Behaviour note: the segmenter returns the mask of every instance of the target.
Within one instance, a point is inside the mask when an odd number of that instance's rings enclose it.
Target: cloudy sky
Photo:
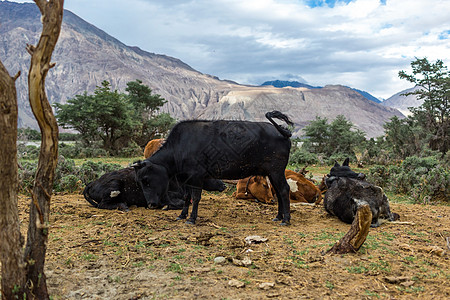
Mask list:
[[[137,46],[147,51],[179,58],[198,71],[245,84],[259,84],[270,79],[296,80],[313,85],[341,84],[367,91],[376,97],[385,98],[412,86],[408,81],[398,79],[398,70],[410,70],[410,62],[417,57],[427,57],[431,62],[441,58],[450,67],[450,0],[444,0],[183,0],[65,0],[65,8],[128,45]]]

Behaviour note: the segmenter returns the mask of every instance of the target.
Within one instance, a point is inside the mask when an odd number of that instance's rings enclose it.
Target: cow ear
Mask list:
[[[349,157],[347,157],[343,163],[343,166],[349,166]]]
[[[336,161],[335,162],[334,168],[335,167],[340,167],[339,163]]]

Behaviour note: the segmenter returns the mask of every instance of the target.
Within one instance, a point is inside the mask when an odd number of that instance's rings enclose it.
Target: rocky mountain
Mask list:
[[[319,86],[314,86],[296,81],[289,81],[275,80],[273,81],[267,81],[262,84],[262,86],[272,85],[273,86],[278,88],[289,87],[304,87],[310,89],[319,88],[323,88]],[[353,90],[357,92],[367,99],[373,101],[377,103],[381,103],[381,101],[380,100],[369,93],[368,92],[353,88],[350,88]]]
[[[263,120],[265,112],[276,109],[288,114],[296,125],[296,135],[301,134],[300,129],[317,116],[327,117],[330,121],[340,114],[344,115],[360,129],[366,132],[368,138],[383,134],[383,124],[395,115],[402,116],[399,111],[370,101],[351,89],[343,86],[326,86],[319,89],[303,88],[275,88],[271,86],[246,86],[198,72],[178,59],[147,52],[136,47],[129,47],[70,12],[65,10],[61,34],[52,59],[57,66],[50,70],[46,82],[46,86],[49,99],[52,103],[63,103],[74,96],[86,92],[90,93],[104,80],[108,80],[116,90],[124,91],[127,82],[139,79],[152,88],[153,92],[159,94],[169,102],[162,109],[179,120],[196,118],[207,119],[226,118],[230,119]],[[30,58],[24,47],[27,43],[36,44],[41,30],[40,14],[36,6],[30,3],[22,4],[4,1],[0,5],[0,59],[12,75],[21,70],[22,74],[16,82],[19,106],[19,127],[37,127],[27,101],[27,75]]]
[[[414,95],[410,95],[406,96],[402,95],[403,94],[417,90],[420,87],[414,87],[400,92],[394,95],[382,102],[383,105],[399,110],[403,115],[407,116],[411,114],[409,107],[417,107],[423,104],[423,100],[417,99],[418,98]]]
[[[270,85],[278,88],[289,87],[302,87],[310,89],[315,88],[322,88],[318,86],[317,87],[309,85],[310,84],[303,83],[296,81],[288,81],[278,80],[275,80],[271,81],[267,81],[260,85],[265,86],[266,86]]]

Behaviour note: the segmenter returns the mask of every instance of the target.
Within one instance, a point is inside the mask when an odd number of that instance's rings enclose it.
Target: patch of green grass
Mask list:
[[[325,286],[327,288],[330,290],[333,290],[335,286],[334,285],[332,282],[328,281],[326,281]]]
[[[368,273],[369,271],[369,269],[364,266],[362,266],[361,264],[357,266],[351,266],[346,268],[346,270],[350,273],[355,274],[359,274]]]
[[[345,234],[346,233],[331,233],[327,232],[324,230],[322,230],[320,234],[319,234],[312,239],[317,240],[328,240],[333,242],[333,244],[336,240],[340,240]]]
[[[414,256],[406,256],[408,257],[404,257],[404,258],[407,262],[414,263],[417,258]]]
[[[397,289],[400,291],[408,293],[417,293],[425,291],[425,287],[421,286],[415,286],[407,287],[397,286]]]
[[[370,290],[365,290],[364,296],[365,295],[371,297],[373,297],[380,298],[380,295],[376,292],[368,291]]]
[[[143,261],[139,261],[134,263],[133,262],[133,267],[140,267],[144,266],[144,262]]]
[[[167,268],[168,271],[182,274],[183,273],[184,273],[183,269],[181,265],[182,264],[176,263],[170,263],[170,264]]]
[[[287,258],[291,260],[292,260],[293,263],[295,267],[303,269],[308,269],[309,267],[306,262],[302,258],[295,256],[291,256]]]
[[[81,255],[81,258],[88,261],[94,261],[98,259],[99,258],[95,255],[90,253],[86,254]]]
[[[413,198],[409,196],[402,194],[398,194],[384,190],[390,202],[394,203],[411,204],[415,204],[415,202]]]
[[[108,275],[107,280],[109,281],[107,282],[113,283],[111,282],[120,283],[121,281],[121,280],[120,276],[118,276],[112,277]]]
[[[115,242],[108,240],[104,240],[103,243],[104,247],[105,246],[115,247],[119,245]]]
[[[197,276],[192,276],[191,279],[193,281],[202,282],[203,280],[203,279]]]

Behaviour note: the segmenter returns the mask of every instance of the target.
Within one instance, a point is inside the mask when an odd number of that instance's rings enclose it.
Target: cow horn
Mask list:
[[[143,161],[139,160],[135,162],[134,162],[129,166],[132,167],[136,169],[138,169],[142,168],[145,164]]]

